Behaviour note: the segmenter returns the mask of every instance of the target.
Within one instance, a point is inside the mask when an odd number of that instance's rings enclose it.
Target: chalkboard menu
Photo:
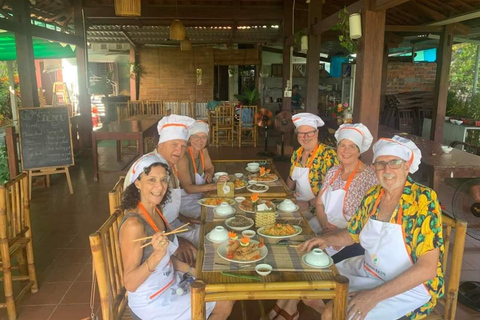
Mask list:
[[[21,147],[22,163],[23,169],[28,170],[49,167],[60,167],[69,166],[74,164],[74,160],[72,148],[69,113],[67,107],[43,107],[41,108],[19,108],[20,145]]]

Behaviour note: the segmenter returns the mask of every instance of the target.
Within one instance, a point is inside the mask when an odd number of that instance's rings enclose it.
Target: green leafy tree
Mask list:
[[[459,44],[453,45],[452,52],[452,61],[450,71],[450,89],[460,95],[471,95],[473,92],[473,83],[475,70],[475,65],[477,46],[476,44],[468,43]]]

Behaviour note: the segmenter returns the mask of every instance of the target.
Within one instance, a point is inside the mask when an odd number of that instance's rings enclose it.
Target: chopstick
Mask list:
[[[190,224],[188,223],[185,224],[169,232],[163,234],[165,235],[165,236],[177,233],[178,230],[183,230],[182,233],[185,230],[189,230],[187,229],[181,229],[188,225]],[[146,236],[148,237],[137,238],[139,239],[135,239],[131,242],[136,242],[144,240],[147,240],[152,238],[152,236]]]
[[[167,233],[163,234],[165,235],[168,235],[182,233],[188,231],[188,229],[186,228],[184,229],[182,229],[174,231]],[[149,243],[146,243],[139,248],[143,248],[151,244],[151,242],[147,242]]]

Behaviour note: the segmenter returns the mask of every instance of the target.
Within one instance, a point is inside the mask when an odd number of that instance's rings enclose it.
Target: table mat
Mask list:
[[[233,217],[233,215],[225,217],[217,216],[219,215],[214,214],[213,209],[215,208],[205,207],[206,213],[206,221],[208,222],[217,221],[222,222],[231,217]],[[301,219],[302,217],[301,212],[297,211],[290,213],[279,211],[278,210],[279,217],[278,215],[277,220],[282,220]],[[243,215],[250,218],[254,219],[254,213],[248,213],[243,211],[238,208],[238,203],[237,203],[233,206],[235,210],[235,215]]]
[[[273,268],[273,271],[279,271],[322,272],[331,272],[331,268],[321,269],[312,268],[303,263],[301,259],[305,252],[300,252],[298,248],[274,245],[279,240],[273,239],[265,238],[265,244],[268,250],[267,256],[263,259],[257,262],[249,263],[250,267],[244,268],[241,264],[228,261],[220,257],[216,252],[219,245],[211,242],[205,239],[204,250],[204,257],[202,269],[202,272],[239,271],[237,270],[248,271],[254,271],[256,265],[264,263],[270,264]],[[312,237],[309,235],[299,235],[291,238],[292,241],[306,241]]]

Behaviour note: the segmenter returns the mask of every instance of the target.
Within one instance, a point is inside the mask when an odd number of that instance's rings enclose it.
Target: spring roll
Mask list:
[[[231,243],[230,245],[230,242],[227,246],[227,253],[230,253],[236,251],[240,246],[239,241],[235,240],[232,245]]]

